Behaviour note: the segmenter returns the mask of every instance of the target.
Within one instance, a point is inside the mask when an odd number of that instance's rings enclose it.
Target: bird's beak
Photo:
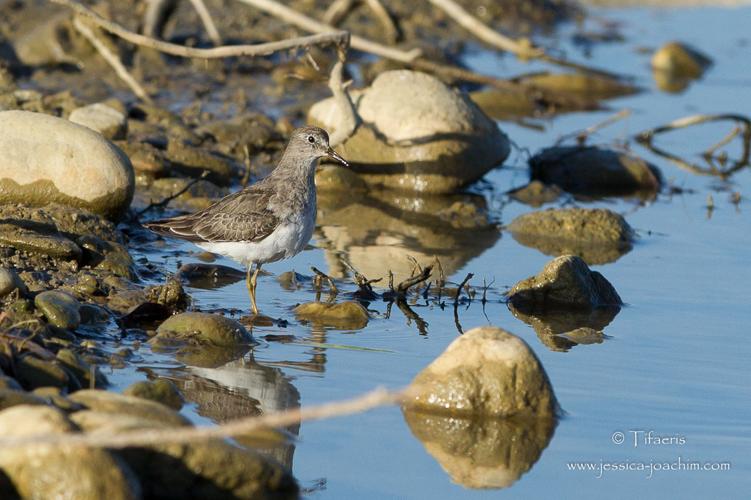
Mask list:
[[[329,158],[334,160],[340,163],[346,167],[350,167],[347,161],[336,152],[333,148],[329,147],[326,152],[326,156]]]

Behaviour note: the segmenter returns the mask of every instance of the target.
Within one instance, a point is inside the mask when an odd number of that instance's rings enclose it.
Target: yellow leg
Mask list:
[[[251,275],[251,266],[248,267],[246,281],[248,289],[251,302],[252,311],[254,315],[258,315],[258,311],[255,294],[257,283],[257,277],[261,268],[261,264],[257,264],[254,271]]]

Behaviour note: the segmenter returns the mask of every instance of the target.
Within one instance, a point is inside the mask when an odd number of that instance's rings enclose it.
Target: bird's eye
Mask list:
[[[315,138],[311,135],[310,137],[309,135],[307,139],[309,143],[313,143],[315,142]]]

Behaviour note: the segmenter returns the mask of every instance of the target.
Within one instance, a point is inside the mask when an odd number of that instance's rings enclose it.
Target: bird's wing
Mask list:
[[[271,234],[281,221],[269,208],[269,202],[273,192],[261,184],[256,184],[250,188],[231,194],[210,207],[193,214],[155,221],[145,224],[146,227],[158,233],[194,242],[259,241]]]

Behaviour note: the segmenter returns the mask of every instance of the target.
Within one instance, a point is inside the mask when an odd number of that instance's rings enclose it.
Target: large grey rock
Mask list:
[[[337,149],[368,184],[433,193],[451,192],[482,177],[485,173],[505,160],[510,151],[509,138],[465,95],[452,89],[433,76],[409,70],[387,71],[378,76],[370,87],[353,94],[357,111],[363,122],[352,136]],[[332,97],[314,105],[309,111],[309,119],[333,133],[342,122],[338,105]]]
[[[55,202],[87,209],[110,218],[116,218],[122,215],[132,200],[135,185],[133,169],[127,157],[116,147],[102,136],[83,126],[45,114],[14,110],[0,112],[0,203],[23,203],[35,206],[41,206]]]
[[[0,412],[0,437],[20,437],[44,434],[62,434],[75,431],[78,429],[62,411],[51,406],[35,405],[27,405],[23,404],[11,407]]]
[[[127,128],[127,121],[125,115],[121,112],[103,103],[96,103],[75,109],[68,117],[70,121],[84,126],[100,134],[104,137],[111,140],[120,139],[124,139]]]
[[[556,256],[567,254],[578,255],[589,264],[601,264],[614,261],[631,249],[634,232],[622,216],[608,209],[593,209],[570,208],[566,209],[551,209],[523,214],[514,219],[508,227],[515,240],[524,245],[535,248],[546,254]]]
[[[622,306],[622,301],[615,289],[599,272],[590,270],[586,263],[580,257],[569,255],[565,255],[556,258],[546,264],[541,272],[516,284],[507,294],[509,300],[515,307],[524,311],[533,309],[558,308],[563,307],[587,309],[602,307]]]
[[[496,327],[482,327],[470,330],[451,343],[443,353],[417,375],[410,386],[410,398],[405,405],[411,409],[461,417],[504,417],[517,416],[554,417],[557,410],[557,402],[548,378],[539,360],[523,340],[504,330]]]

